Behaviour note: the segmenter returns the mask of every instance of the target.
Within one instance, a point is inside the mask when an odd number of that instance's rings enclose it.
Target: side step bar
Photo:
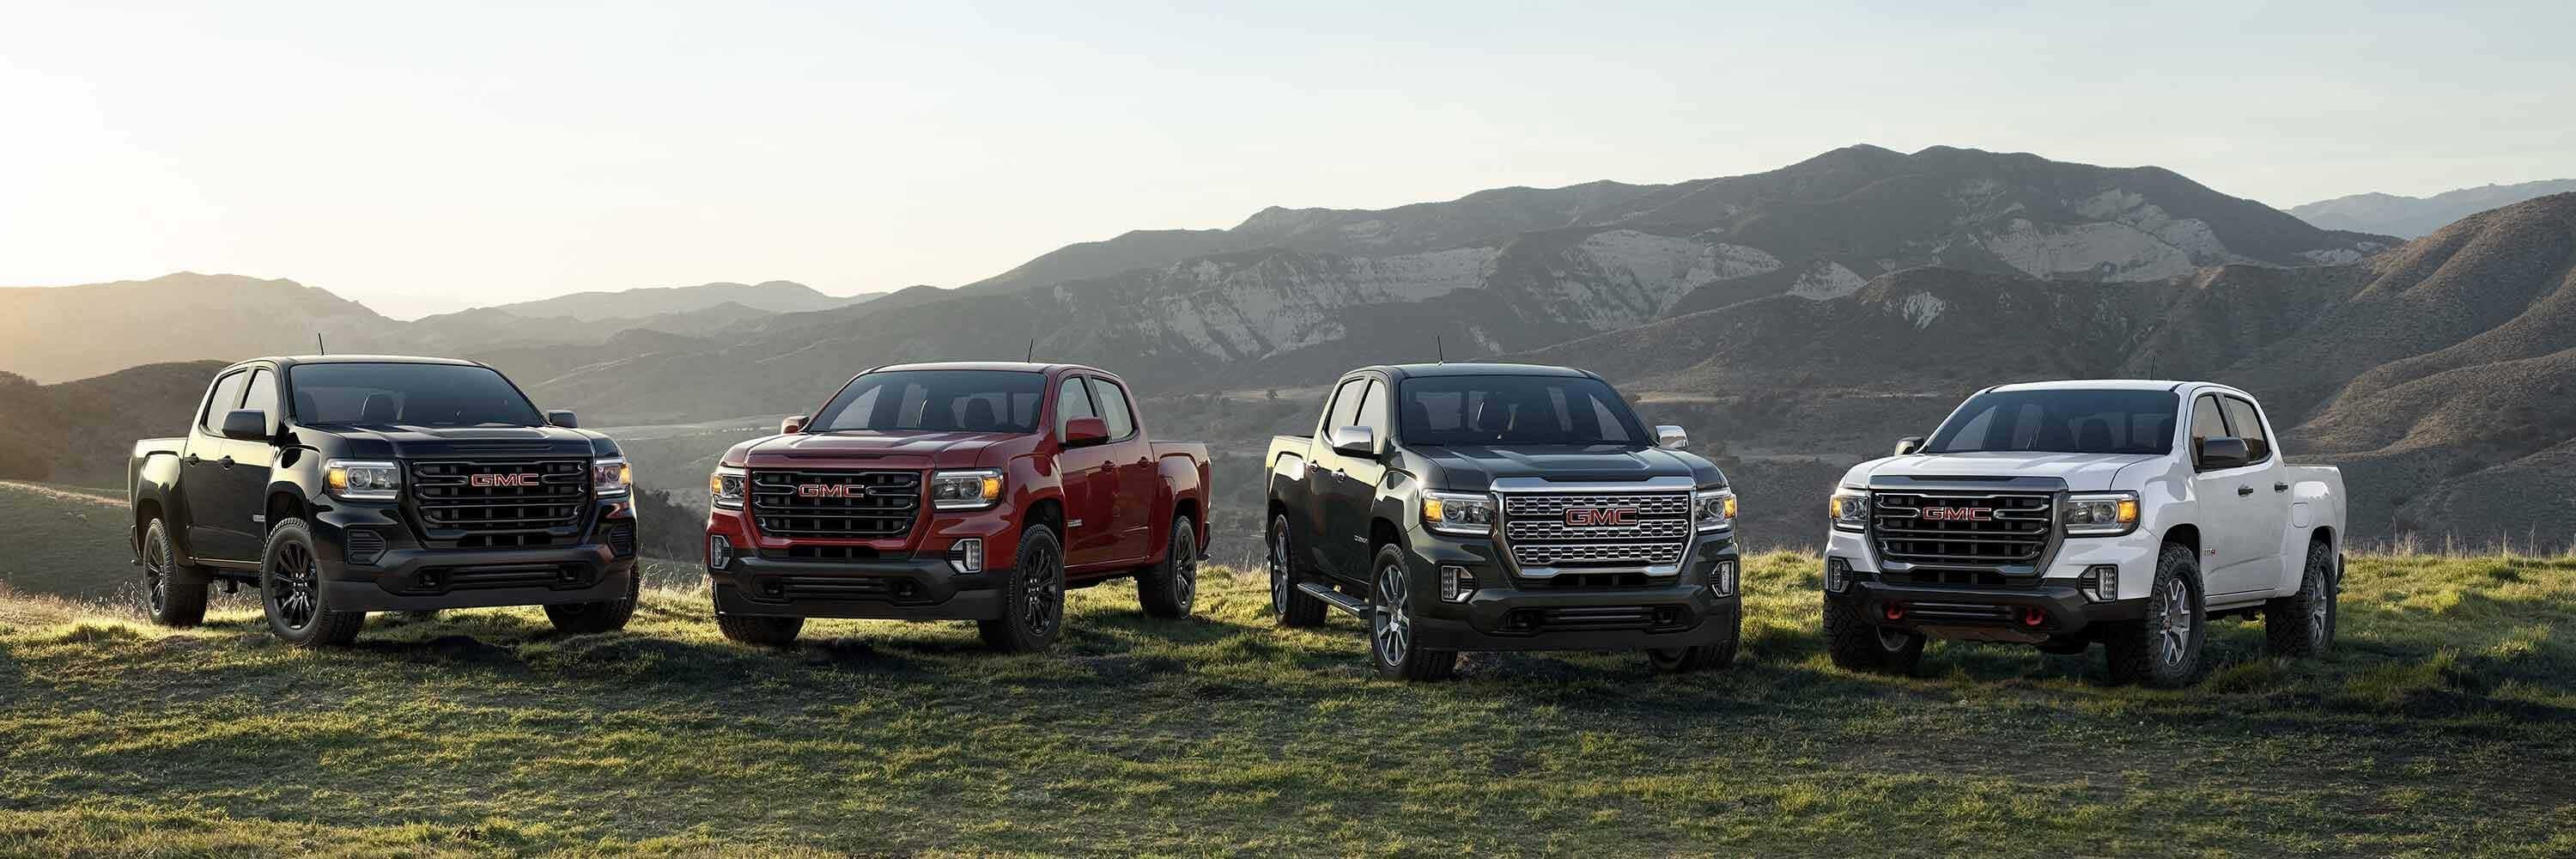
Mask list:
[[[1297,590],[1320,600],[1351,615],[1364,619],[1371,618],[1373,608],[1369,604],[1344,594],[1328,586],[1313,582],[1301,582],[1296,585]]]

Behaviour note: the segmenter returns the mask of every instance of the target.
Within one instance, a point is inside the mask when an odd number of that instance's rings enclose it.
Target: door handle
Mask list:
[[[183,464],[192,466],[202,463],[202,457],[193,453],[189,453],[182,458]]]
[[[230,469],[234,466],[235,462],[233,458],[229,456],[224,456],[219,461],[220,465],[226,469]]]
[[[2237,494],[2241,496],[2246,496],[2252,494],[2253,490],[2251,486],[2241,485],[2237,489]]]
[[[2289,486],[2284,482],[2276,482],[2273,487],[2273,490],[2277,492],[2283,492],[2288,490]]]

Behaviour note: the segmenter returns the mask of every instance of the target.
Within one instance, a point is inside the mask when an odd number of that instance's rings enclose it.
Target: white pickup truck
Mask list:
[[[2334,639],[2347,499],[2335,467],[2286,465],[2262,407],[2246,392],[2211,383],[2121,380],[2051,382],[1993,387],[1971,396],[1928,437],[1905,437],[1891,456],[1852,467],[1833,494],[1824,575],[1824,631],[1833,661],[1848,669],[1911,672],[1928,637],[2031,643],[2050,653],[2076,654],[2101,641],[2114,682],[2170,686],[2190,684],[2203,674],[2207,622],[2224,616],[2262,617],[2272,652],[2298,657],[2322,653]]]

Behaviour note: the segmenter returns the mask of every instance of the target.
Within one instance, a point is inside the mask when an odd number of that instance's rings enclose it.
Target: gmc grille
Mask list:
[[[2054,529],[2053,495],[2034,493],[1908,492],[1880,492],[1872,494],[1871,534],[1883,559],[1910,564],[1958,565],[1986,568],[2036,565],[2047,551]]]
[[[590,492],[590,461],[582,459],[547,460],[428,460],[409,463],[410,495],[428,538],[468,548],[539,545],[577,536]]]
[[[910,471],[807,472],[801,471],[754,471],[747,502],[758,528],[767,535],[794,538],[890,540],[907,536],[916,523],[923,501],[922,474]]]
[[[1503,534],[1517,564],[1525,568],[1627,567],[1679,565],[1692,533],[1690,492],[1628,493],[1579,493],[1505,494],[1502,498]],[[1616,523],[1574,524],[1572,520],[1594,511],[1618,511]]]

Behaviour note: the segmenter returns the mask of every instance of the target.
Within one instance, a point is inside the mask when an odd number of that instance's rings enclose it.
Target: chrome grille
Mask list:
[[[1515,560],[1522,568],[1537,568],[1678,565],[1692,533],[1690,492],[1659,492],[1655,493],[1555,493],[1505,494],[1502,498],[1503,532]],[[1569,510],[1627,510],[1625,521],[1610,525],[1575,525],[1568,522]]]
[[[590,490],[590,461],[583,459],[542,460],[417,460],[409,463],[409,492],[429,539],[456,542],[470,547],[540,545],[577,534]],[[489,477],[506,482],[494,486],[480,479]]]
[[[787,471],[753,471],[751,477],[748,505],[761,532],[778,537],[832,539],[892,539],[907,536],[916,522],[923,502],[922,473],[911,471],[864,471],[842,472]],[[833,487],[834,495],[807,495],[799,488],[805,486]]]
[[[1963,565],[1982,567],[2028,566],[2038,564],[2048,548],[2054,525],[2053,495],[2039,493],[1909,492],[1876,492],[1872,496],[1871,534],[1883,559],[1912,564]],[[1957,518],[1927,515],[1926,510],[1973,511]]]

